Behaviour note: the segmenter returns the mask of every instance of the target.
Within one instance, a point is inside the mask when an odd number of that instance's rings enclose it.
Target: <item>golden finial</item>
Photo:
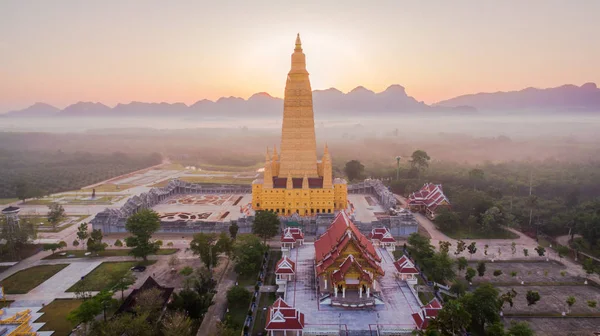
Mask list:
[[[298,32],[295,44],[296,46],[295,50],[302,50],[301,43],[301,41],[299,33]]]

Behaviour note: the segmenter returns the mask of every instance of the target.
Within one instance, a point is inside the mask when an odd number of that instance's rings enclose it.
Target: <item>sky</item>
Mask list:
[[[345,93],[360,85],[378,92],[393,84],[404,85],[408,94],[429,104],[467,93],[517,90],[528,87],[552,87],[568,83],[579,85],[588,82],[600,82],[600,44],[598,39],[600,0],[490,0],[420,1],[396,0],[294,1],[272,0],[239,1],[85,0],[1,0],[0,5],[0,112],[22,108],[39,101],[61,108],[78,101],[102,102],[110,106],[131,101],[192,103],[205,98],[214,100],[222,96],[248,97],[257,92],[265,92],[278,97],[282,96],[296,34],[300,32],[313,89],[337,88]]]

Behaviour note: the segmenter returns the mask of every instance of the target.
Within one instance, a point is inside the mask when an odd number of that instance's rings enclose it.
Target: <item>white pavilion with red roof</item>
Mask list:
[[[441,303],[435,298],[430,301],[427,305],[423,306],[419,312],[411,314],[416,325],[417,329],[422,330],[427,328],[429,321],[437,317],[438,313],[442,308]]]
[[[442,185],[440,184],[426,183],[421,189],[409,195],[408,200],[408,206],[411,210],[424,212],[429,218],[433,219],[437,211],[441,208],[450,206],[450,202],[443,192]]]
[[[380,228],[373,228],[371,232],[370,236],[372,243],[376,246],[381,246],[385,248],[391,252],[395,251],[396,241],[389,230],[385,226]]]
[[[267,330],[268,334],[272,336],[280,336],[301,335],[304,328],[305,327],[304,314],[289,305],[282,299],[278,298],[268,309],[266,319],[265,330]]]
[[[331,305],[336,305],[353,308],[371,306],[375,304],[372,294],[377,291],[376,284],[376,279],[384,275],[384,271],[380,265],[381,259],[371,241],[361,233],[355,225],[342,210],[335,218],[327,231],[315,241],[315,258],[316,270],[321,296],[331,295]]]
[[[393,263],[397,271],[396,276],[401,280],[407,281],[408,284],[413,285],[417,284],[417,278],[420,272],[416,268],[413,262],[405,255]]]
[[[280,240],[282,253],[285,255],[292,249],[301,245],[304,243],[304,235],[300,228],[288,227],[283,230]]]

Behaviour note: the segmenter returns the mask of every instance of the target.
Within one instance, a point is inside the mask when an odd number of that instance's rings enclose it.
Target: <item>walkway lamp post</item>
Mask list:
[[[400,166],[400,162],[402,157],[401,156],[397,156],[396,158],[397,164],[396,181],[400,180],[399,179]]]

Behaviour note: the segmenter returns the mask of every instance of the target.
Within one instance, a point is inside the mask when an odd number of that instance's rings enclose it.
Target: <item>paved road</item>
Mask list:
[[[213,299],[214,303],[208,310],[197,333],[197,336],[213,335],[216,334],[217,327],[217,323],[225,311],[227,303],[227,299],[226,296],[228,289],[234,286],[237,276],[234,270],[234,263],[230,261],[217,287],[217,293]]]

